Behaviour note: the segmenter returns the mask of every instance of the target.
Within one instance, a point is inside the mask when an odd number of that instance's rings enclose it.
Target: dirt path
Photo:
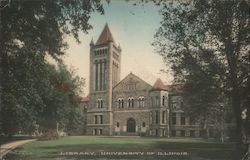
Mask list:
[[[4,144],[0,146],[0,159],[10,151],[16,148],[17,147],[29,142],[36,140],[34,139],[30,139],[28,140],[20,140]]]

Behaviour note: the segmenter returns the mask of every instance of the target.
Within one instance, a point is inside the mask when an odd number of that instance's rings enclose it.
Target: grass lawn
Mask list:
[[[10,159],[38,160],[41,159],[73,160],[90,159],[134,159],[152,159],[187,160],[191,159],[208,160],[236,160],[235,143],[222,143],[211,140],[196,139],[188,138],[160,138],[126,137],[103,137],[81,136],[70,136],[68,137],[64,137],[57,140],[47,141],[35,141],[24,145],[10,152],[5,158]],[[116,154],[114,155],[103,155],[106,154]],[[115,155],[117,154],[123,154],[121,155]],[[126,155],[131,154],[133,155]]]

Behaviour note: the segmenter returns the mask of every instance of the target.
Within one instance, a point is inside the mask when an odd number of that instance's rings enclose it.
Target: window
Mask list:
[[[144,121],[142,124],[142,127],[146,127],[146,123]]]
[[[104,134],[101,132],[104,130],[100,129],[99,130],[100,135]]]
[[[165,116],[166,112],[164,111],[162,111],[162,122],[164,125],[165,121]]]
[[[128,107],[130,108],[134,108],[134,99],[133,98],[129,98],[128,101]]]
[[[119,128],[119,122],[117,122],[116,127]]]
[[[103,124],[103,115],[100,115],[100,124]]]
[[[165,106],[165,96],[162,96],[162,105]]]
[[[159,104],[159,97],[157,96],[155,97],[156,101],[156,103],[155,101],[157,107]]]
[[[124,108],[124,100],[122,98],[121,103],[121,107]]]
[[[158,124],[159,122],[159,111],[155,111],[155,123]]]
[[[181,125],[185,125],[185,114],[183,113],[181,113]]]
[[[140,107],[144,107],[145,103],[144,97],[139,97],[138,100],[138,106]]]
[[[177,102],[172,102],[172,109],[175,110],[179,107],[177,107]]]
[[[181,130],[181,136],[184,137],[185,137],[185,132],[186,134],[185,130]]]
[[[101,102],[100,105],[101,103],[100,108],[103,108],[103,100],[99,101]]]
[[[118,99],[117,108],[120,108],[120,99]]]
[[[176,113],[172,113],[172,124],[175,125],[176,125]]]
[[[94,117],[94,123],[97,124],[98,122],[98,118],[96,114]]]
[[[124,108],[124,103],[123,99],[119,98],[118,101],[118,108]]]
[[[104,104],[103,106],[103,100],[102,99],[98,99],[97,102],[97,108],[103,108]]]

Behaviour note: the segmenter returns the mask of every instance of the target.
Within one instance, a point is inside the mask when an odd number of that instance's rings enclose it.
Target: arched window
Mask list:
[[[145,100],[143,96],[142,96],[138,98],[138,106],[140,107],[144,107],[145,103]]]
[[[97,108],[103,108],[104,107],[104,103],[102,99],[98,99],[97,102]]]
[[[134,99],[135,98],[131,97],[129,98],[128,99],[128,107],[130,108],[134,108]]]
[[[124,108],[124,102],[122,98],[119,98],[117,103],[117,107],[120,108]]]
[[[124,100],[122,98],[121,103],[121,107],[124,108]]]
[[[117,122],[116,127],[119,128],[119,122]]]

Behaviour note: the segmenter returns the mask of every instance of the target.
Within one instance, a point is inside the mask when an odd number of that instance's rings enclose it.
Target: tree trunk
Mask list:
[[[233,89],[232,94],[232,105],[236,120],[236,139],[238,143],[242,143],[242,125],[241,121],[242,123],[241,116],[241,103],[239,95],[238,89]]]

